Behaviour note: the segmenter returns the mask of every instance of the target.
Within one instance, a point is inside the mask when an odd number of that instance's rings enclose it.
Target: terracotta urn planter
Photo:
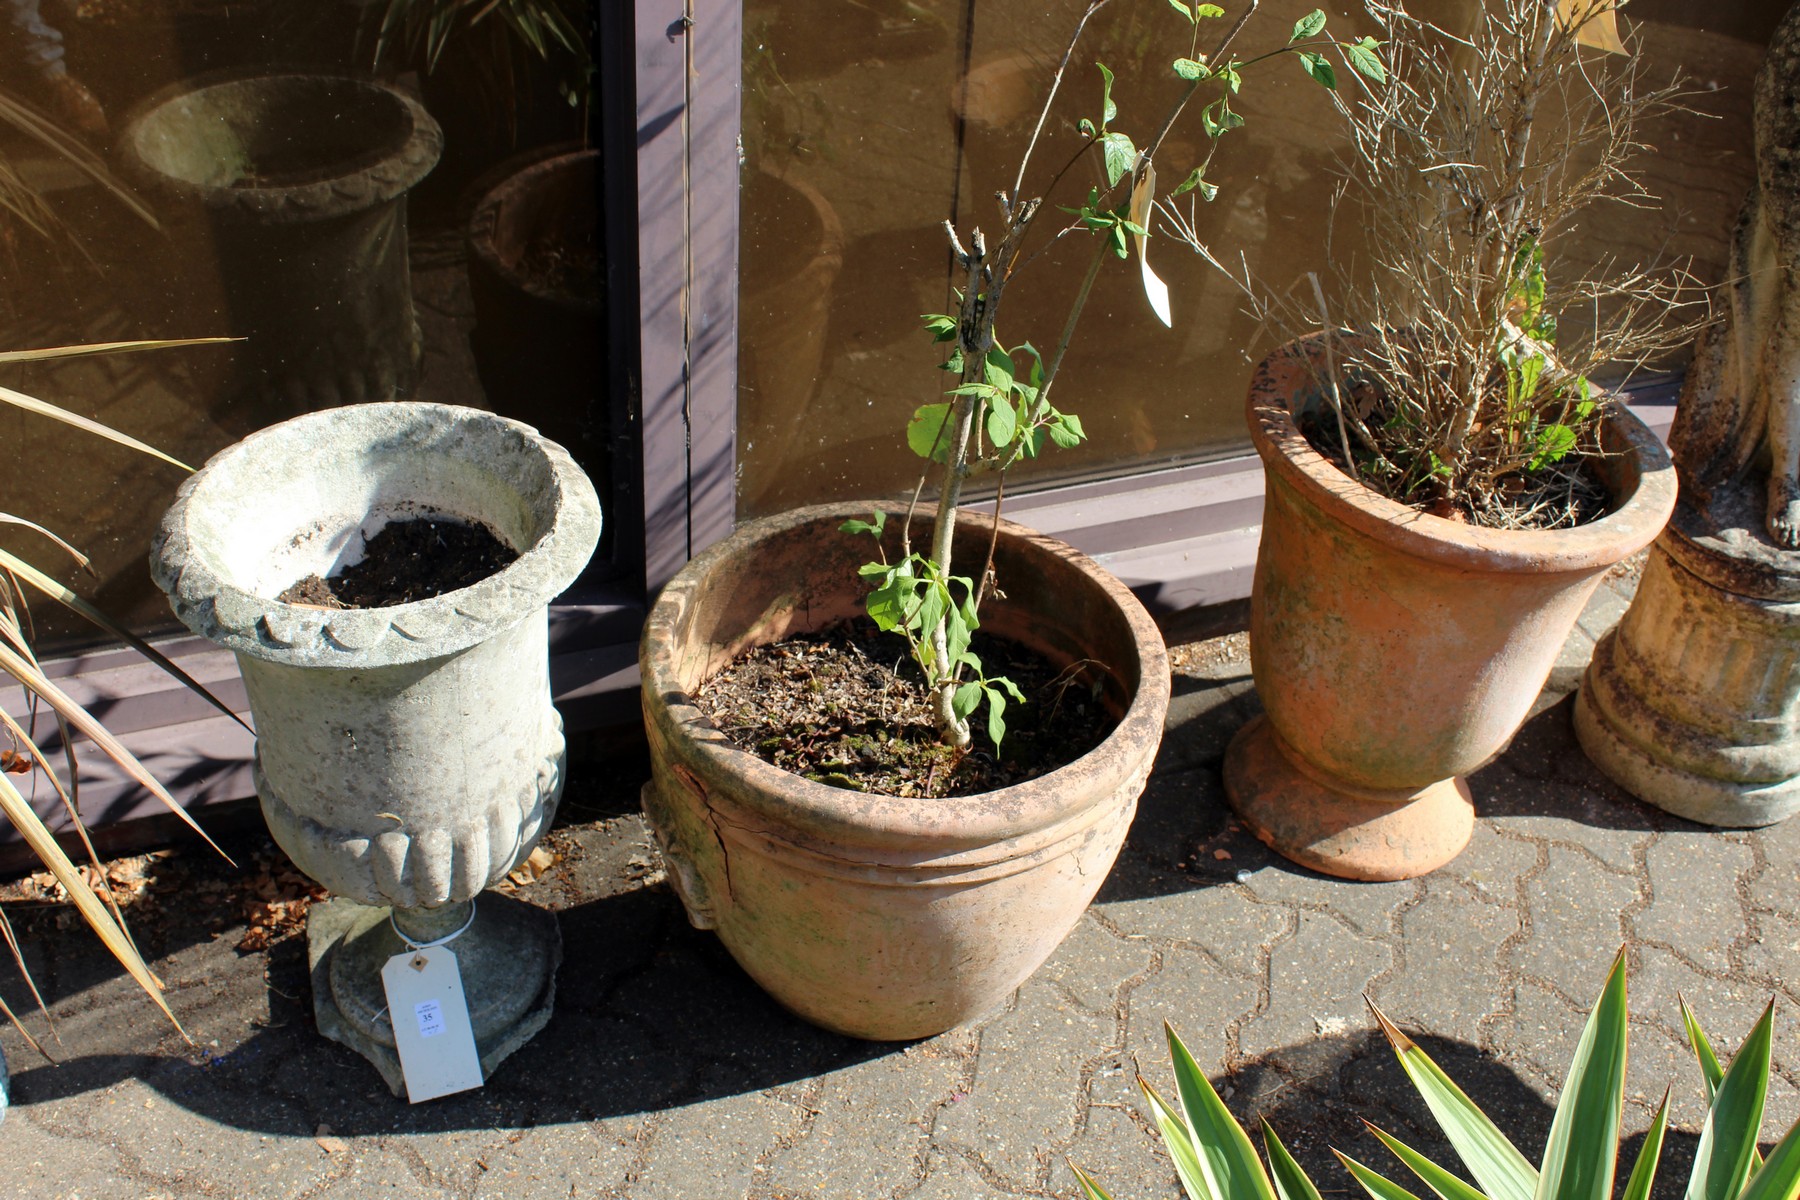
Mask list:
[[[154,542],[151,571],[184,624],[237,655],[258,734],[254,780],[273,837],[304,872],[340,897],[312,909],[307,926],[319,1031],[369,1057],[397,1093],[402,1078],[379,969],[401,946],[457,935],[454,942],[484,1075],[548,1021],[561,943],[555,919],[544,910],[485,891],[527,856],[551,821],[562,790],[565,744],[549,687],[547,606],[577,575],[597,544],[600,516],[593,488],[563,450],[526,426],[476,409],[392,402],[327,410],[267,428],[223,450],[183,485]],[[424,514],[483,525],[520,554],[514,562],[478,583],[429,599],[384,608],[329,610],[276,600],[293,581],[358,560],[367,537],[392,521]]]
[[[1403,879],[1431,871],[1457,855],[1472,834],[1473,806],[1464,776],[1505,746],[1537,697],[1568,634],[1606,569],[1647,545],[1667,522],[1676,498],[1675,476],[1667,454],[1641,422],[1622,409],[1609,421],[1601,467],[1614,501],[1607,517],[1570,530],[1495,531],[1426,515],[1377,494],[1348,477],[1310,447],[1289,416],[1289,398],[1313,387],[1311,375],[1292,344],[1259,364],[1249,391],[1247,416],[1266,477],[1264,522],[1253,587],[1250,633],[1254,679],[1266,711],[1233,739],[1224,764],[1228,795],[1247,827],[1284,857],[1328,874],[1367,880]]]
[[[164,264],[170,280],[169,303],[184,310],[188,326],[243,337],[234,390],[250,393],[265,411],[299,411],[407,396],[414,386],[423,348],[411,298],[405,197],[436,163],[443,141],[437,125],[417,102],[391,87],[361,79],[290,72],[177,86],[147,100],[123,128],[118,149],[125,174],[144,185],[171,228]]]
[[[788,1009],[830,1030],[874,1040],[930,1036],[994,1009],[1045,960],[1078,920],[1115,860],[1160,741],[1170,690],[1166,653],[1156,626],[1127,589],[1076,550],[1002,521],[994,564],[1006,596],[983,607],[983,627],[1066,664],[1086,657],[1107,665],[1106,701],[1121,723],[1100,746],[1074,762],[1027,783],[968,798],[905,799],[834,788],[780,770],[732,744],[693,705],[694,690],[746,649],[862,614],[862,591],[856,568],[869,557],[867,540],[838,532],[841,522],[868,509],[828,504],[749,522],[692,561],[664,590],[645,624],[640,661],[653,772],[642,799],[691,922],[716,933],[746,971]],[[992,529],[986,519],[964,513],[958,521],[956,554],[979,563]]]

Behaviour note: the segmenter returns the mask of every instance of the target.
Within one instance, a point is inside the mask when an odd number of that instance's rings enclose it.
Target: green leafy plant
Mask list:
[[[99,720],[66,694],[44,670],[31,646],[28,594],[41,594],[61,604],[132,647],[226,715],[243,724],[231,710],[165,656],[25,558],[0,549],[0,673],[25,689],[32,716],[22,723],[0,710],[0,734],[9,744],[7,763],[37,784],[41,780],[56,796],[97,873],[99,861],[82,821],[74,781],[77,777],[75,735],[83,736],[210,844],[214,844],[166,789]],[[179,1031],[181,1027],[162,997],[163,985],[148,968],[126,930],[124,918],[109,891],[96,892],[32,806],[12,771],[0,771],[0,811],[67,893],[73,905],[102,942]],[[0,403],[67,425],[153,457],[185,472],[193,469],[157,449],[102,424],[10,388],[0,387]],[[0,365],[223,342],[233,339],[195,339],[183,341],[122,342],[0,352]],[[58,730],[69,784],[65,785],[34,734],[40,706]],[[85,570],[87,558],[51,531],[23,517],[0,512],[0,523],[26,528],[47,539]],[[29,987],[31,979],[4,911],[0,909],[0,933]],[[2,998],[0,1009],[35,1050],[44,1051]],[[47,1013],[33,986],[40,1012]]]
[[[1091,0],[1080,17],[1051,82],[1010,187],[998,195],[1000,234],[991,240],[977,227],[965,238],[947,221],[950,246],[963,276],[956,312],[923,317],[933,343],[950,347],[942,367],[956,379],[942,400],[919,406],[906,427],[908,445],[927,463],[902,526],[899,560],[881,559],[862,568],[873,584],[868,613],[882,629],[903,632],[925,672],[942,741],[961,750],[971,745],[970,719],[985,703],[992,740],[1003,737],[1005,698],[1022,698],[1010,681],[986,677],[968,646],[984,599],[993,591],[992,556],[975,575],[956,575],[950,556],[964,481],[979,474],[997,477],[996,511],[1003,504],[1005,472],[1023,459],[1036,457],[1052,445],[1071,449],[1087,436],[1081,419],[1051,404],[1052,388],[1099,271],[1108,259],[1126,259],[1137,246],[1150,303],[1165,324],[1170,323],[1166,291],[1146,265],[1147,214],[1156,192],[1155,156],[1170,131],[1197,98],[1208,151],[1171,193],[1213,199],[1219,190],[1207,175],[1218,141],[1245,122],[1234,106],[1246,73],[1265,60],[1292,55],[1310,77],[1328,89],[1338,82],[1324,51],[1337,51],[1354,71],[1378,83],[1386,74],[1374,38],[1341,44],[1327,35],[1325,14],[1317,9],[1294,24],[1286,43],[1245,60],[1230,51],[1257,4],[1251,1],[1207,54],[1200,49],[1204,32],[1227,15],[1219,4],[1167,0],[1183,36],[1169,69],[1185,86],[1168,115],[1143,144],[1120,126],[1112,71],[1099,62],[1097,108],[1077,122],[1078,145],[1035,195],[1026,193],[1026,179],[1071,62],[1090,21],[1112,0]],[[1025,341],[1007,348],[994,332],[1009,287],[1034,257],[1027,240],[1049,211],[1069,217],[1045,241],[1086,231],[1097,239],[1089,265],[1050,354]],[[941,467],[935,527],[928,552],[913,551],[910,522],[934,465]],[[1061,208],[1044,204],[1073,169],[1090,163],[1096,179],[1079,204]],[[885,518],[879,511],[870,521],[847,522],[845,532],[880,536]]]
[[[1612,1200],[1620,1146],[1627,1042],[1626,965],[1621,951],[1585,1024],[1559,1098],[1542,1160],[1536,1167],[1419,1046],[1370,1005],[1406,1074],[1476,1185],[1472,1185],[1372,1124],[1372,1133],[1440,1200]],[[1770,1073],[1773,1004],[1766,1008],[1724,1070],[1692,1011],[1682,1002],[1682,1014],[1710,1104],[1685,1193],[1689,1200],[1794,1200],[1800,1193],[1800,1121],[1787,1132],[1765,1162],[1757,1152]],[[1319,1192],[1265,1120],[1262,1129],[1268,1168],[1172,1028],[1167,1030],[1180,1104],[1172,1105],[1141,1084],[1189,1200],[1319,1200]],[[1665,1092],[1628,1177],[1620,1200],[1648,1200],[1664,1143],[1670,1100]],[[1333,1151],[1372,1200],[1419,1200],[1410,1190],[1339,1151]],[[1088,1200],[1109,1200],[1106,1191],[1078,1166],[1074,1170]]]

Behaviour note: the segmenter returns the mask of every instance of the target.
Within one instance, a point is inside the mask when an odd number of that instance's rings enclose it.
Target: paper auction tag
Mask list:
[[[382,977],[409,1102],[414,1103],[482,1086],[484,1081],[456,956],[447,946],[436,946],[394,954],[382,968]]]

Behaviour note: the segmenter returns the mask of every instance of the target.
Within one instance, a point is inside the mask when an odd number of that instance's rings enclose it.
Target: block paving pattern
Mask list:
[[[1658,1191],[1678,1195],[1702,1114],[1702,1091],[1681,1031],[1677,995],[1693,1004],[1718,1044],[1733,1048],[1771,997],[1778,1013],[1769,1141],[1800,1117],[1800,823],[1759,831],[1709,831],[1639,805],[1598,775],[1573,742],[1566,691],[1631,592],[1628,574],[1603,587],[1536,712],[1506,752],[1471,780],[1481,818],[1469,850],[1426,880],[1376,885],[1334,882],[1283,863],[1234,824],[1217,774],[1226,739],[1256,710],[1244,635],[1179,648],[1167,740],[1122,858],[1088,915],[1043,969],[987,1019],[916,1044],[864,1044],[814,1030],[769,1002],[708,935],[692,930],[655,870],[652,843],[633,806],[641,763],[589,763],[574,784],[557,867],[521,894],[559,911],[567,944],[554,1020],[482,1090],[414,1107],[387,1094],[371,1067],[313,1032],[301,938],[239,955],[236,927],[195,898],[173,897],[144,938],[194,1044],[175,1035],[76,927],[27,918],[25,953],[58,1019],[60,1065],[45,1065],[6,1027],[0,1033],[15,1074],[14,1108],[0,1131],[9,1189],[36,1197],[457,1198],[609,1197],[636,1200],[966,1200],[1077,1195],[1069,1160],[1088,1168],[1120,1200],[1179,1196],[1135,1080],[1169,1088],[1162,1023],[1178,1028],[1240,1116],[1266,1115],[1330,1196],[1352,1186],[1327,1149],[1392,1166],[1360,1121],[1373,1120],[1429,1152],[1445,1152],[1367,1014],[1367,996],[1412,1032],[1534,1157],[1548,1130],[1556,1087],[1614,951],[1627,946],[1632,969],[1631,1148],[1670,1084],[1677,1124]],[[7,966],[0,991],[16,1007],[29,998]]]

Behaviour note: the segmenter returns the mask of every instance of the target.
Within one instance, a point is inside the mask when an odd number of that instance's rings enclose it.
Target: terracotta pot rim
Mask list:
[[[1349,477],[1307,443],[1290,416],[1285,398],[1295,389],[1288,381],[1302,369],[1296,359],[1316,341],[1316,335],[1282,345],[1258,364],[1248,393],[1247,416],[1253,443],[1266,468],[1348,526],[1423,558],[1486,570],[1542,573],[1583,571],[1614,564],[1652,542],[1674,512],[1677,490],[1675,471],[1666,449],[1637,416],[1621,406],[1613,409],[1603,434],[1627,460],[1622,498],[1615,493],[1616,508],[1601,519],[1570,529],[1542,530],[1491,529],[1447,520],[1410,508]]]
[[[471,255],[509,284],[535,298],[584,314],[599,314],[604,307],[600,302],[574,299],[548,289],[502,258],[495,247],[495,234],[502,206],[509,200],[532,191],[566,174],[574,175],[585,165],[592,163],[597,173],[599,152],[597,148],[583,147],[535,158],[508,174],[481,196],[466,226],[466,239]]]
[[[1074,548],[1008,520],[999,520],[1001,540],[1051,554],[1076,567],[1089,584],[1105,592],[1117,608],[1138,649],[1137,684],[1118,726],[1088,754],[1033,780],[978,795],[935,799],[895,797],[836,788],[799,777],[731,744],[696,707],[677,681],[674,633],[687,591],[724,559],[752,552],[759,541],[802,526],[868,516],[871,505],[839,502],[800,508],[748,522],[694,559],[666,585],[645,621],[640,657],[646,718],[653,732],[690,743],[682,757],[704,777],[741,779],[758,815],[803,836],[866,845],[871,851],[950,856],[1085,819],[1097,798],[1109,795],[1152,757],[1161,737],[1171,689],[1167,656],[1161,634],[1143,606],[1123,584]],[[994,518],[963,511],[958,521],[986,527]]]

